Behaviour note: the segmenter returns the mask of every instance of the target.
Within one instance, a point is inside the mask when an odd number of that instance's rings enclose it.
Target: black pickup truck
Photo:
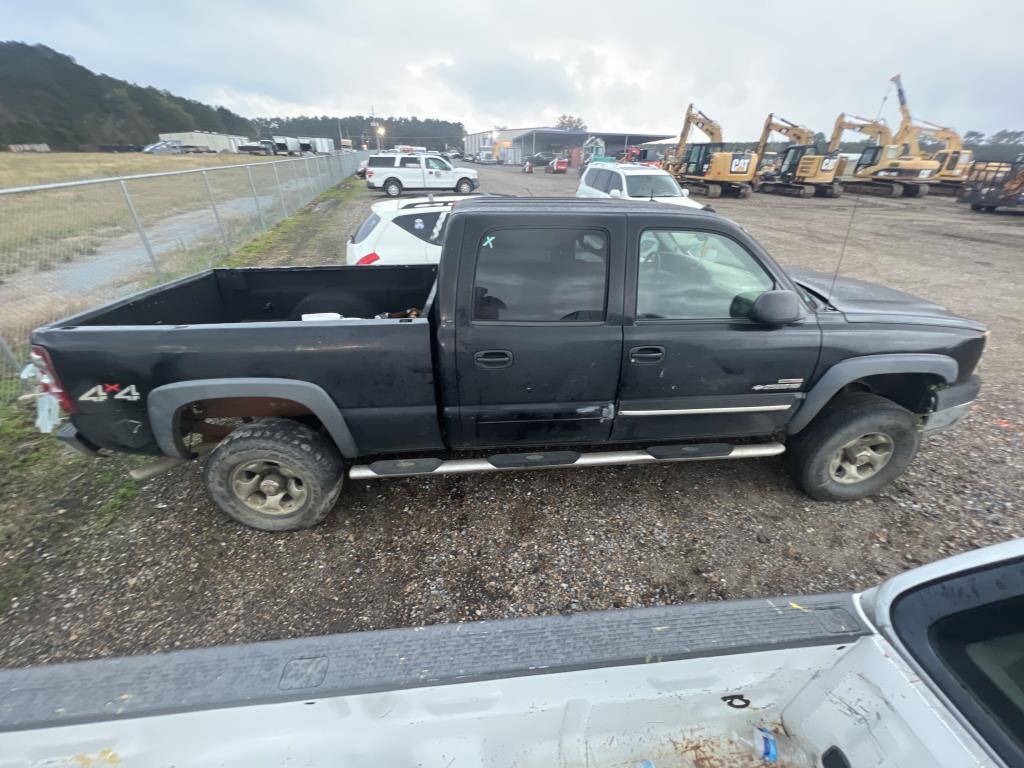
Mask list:
[[[288,530],[316,524],[333,508],[344,479],[773,456],[786,452],[796,480],[810,496],[827,500],[853,499],[878,491],[907,468],[924,434],[950,426],[965,415],[980,386],[974,373],[985,345],[986,328],[905,293],[853,280],[782,269],[741,227],[712,212],[617,200],[489,198],[460,201],[449,214],[439,266],[213,269],[34,331],[33,359],[50,407],[58,400],[71,417],[58,431],[61,438],[90,453],[108,449],[191,459],[212,448],[204,473],[212,500],[233,519],[266,530]]]

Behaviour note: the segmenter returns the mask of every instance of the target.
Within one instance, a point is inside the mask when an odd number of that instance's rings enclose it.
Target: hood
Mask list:
[[[678,197],[656,197],[653,201],[672,205],[696,209],[703,209],[705,204],[692,200],[690,197],[684,196]],[[649,198],[644,197],[642,198],[630,198],[633,199],[648,201]]]
[[[895,289],[847,277],[838,277],[832,289],[832,274],[802,269],[788,269],[787,273],[797,284],[822,297],[827,297],[829,303],[844,315],[849,322],[897,323],[952,326],[981,331],[986,330],[984,325],[955,315],[942,306]]]
[[[467,175],[471,177],[477,177],[478,171],[475,169],[459,166],[453,166],[454,170]]]

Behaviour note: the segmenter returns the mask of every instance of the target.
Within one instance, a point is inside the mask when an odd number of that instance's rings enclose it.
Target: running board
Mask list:
[[[659,446],[638,450],[586,453],[571,451],[560,451],[494,455],[486,458],[443,460],[436,458],[382,460],[366,465],[354,465],[349,472],[350,479],[361,480],[426,475],[455,474],[536,469],[654,463],[724,459],[758,458],[779,455],[785,451],[785,446],[777,441],[759,444],[735,445],[724,443],[714,443]]]

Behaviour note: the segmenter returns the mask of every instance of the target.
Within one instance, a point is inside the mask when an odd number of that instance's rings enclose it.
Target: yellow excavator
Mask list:
[[[955,194],[962,186],[973,162],[973,152],[964,149],[961,137],[954,129],[925,121],[916,121],[912,118],[902,84],[901,76],[897,74],[891,80],[896,86],[900,105],[901,123],[893,141],[903,146],[904,154],[914,157],[932,159],[939,163],[939,168],[936,174],[933,189]],[[931,154],[922,150],[918,140],[923,136],[945,143],[943,149]]]
[[[723,146],[721,126],[698,109],[691,103],[688,107],[675,151],[662,161],[662,168],[672,173],[683,187],[716,198],[726,193],[742,198],[748,198],[752,191],[752,183],[757,169],[758,155],[752,152],[723,152]],[[707,136],[708,143],[687,144],[691,127],[697,128]]]
[[[754,190],[758,192],[787,194],[808,198],[816,194],[831,198],[838,197],[842,192],[842,186],[835,180],[838,163],[838,155],[819,155],[815,144],[813,131],[772,113],[766,119],[755,153],[763,158],[770,136],[774,132],[785,136],[793,141],[785,149],[774,167],[761,167],[753,183]]]
[[[828,150],[829,155],[839,151],[843,133],[847,130],[856,131],[873,139],[875,144],[867,147],[859,158],[851,176],[845,175],[846,163],[840,161],[837,173],[842,176],[841,182],[845,191],[888,196],[923,197],[928,193],[932,179],[938,171],[939,164],[936,160],[910,157],[903,152],[902,147],[894,142],[892,132],[884,122],[842,113],[836,119]]]

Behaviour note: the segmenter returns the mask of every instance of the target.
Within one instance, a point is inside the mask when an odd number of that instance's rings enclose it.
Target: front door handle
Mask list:
[[[491,370],[509,368],[512,364],[514,359],[512,352],[505,350],[485,350],[474,353],[474,363],[478,368]]]
[[[664,358],[665,352],[665,348],[661,346],[641,346],[629,349],[629,361],[633,364],[651,364],[661,362]]]

